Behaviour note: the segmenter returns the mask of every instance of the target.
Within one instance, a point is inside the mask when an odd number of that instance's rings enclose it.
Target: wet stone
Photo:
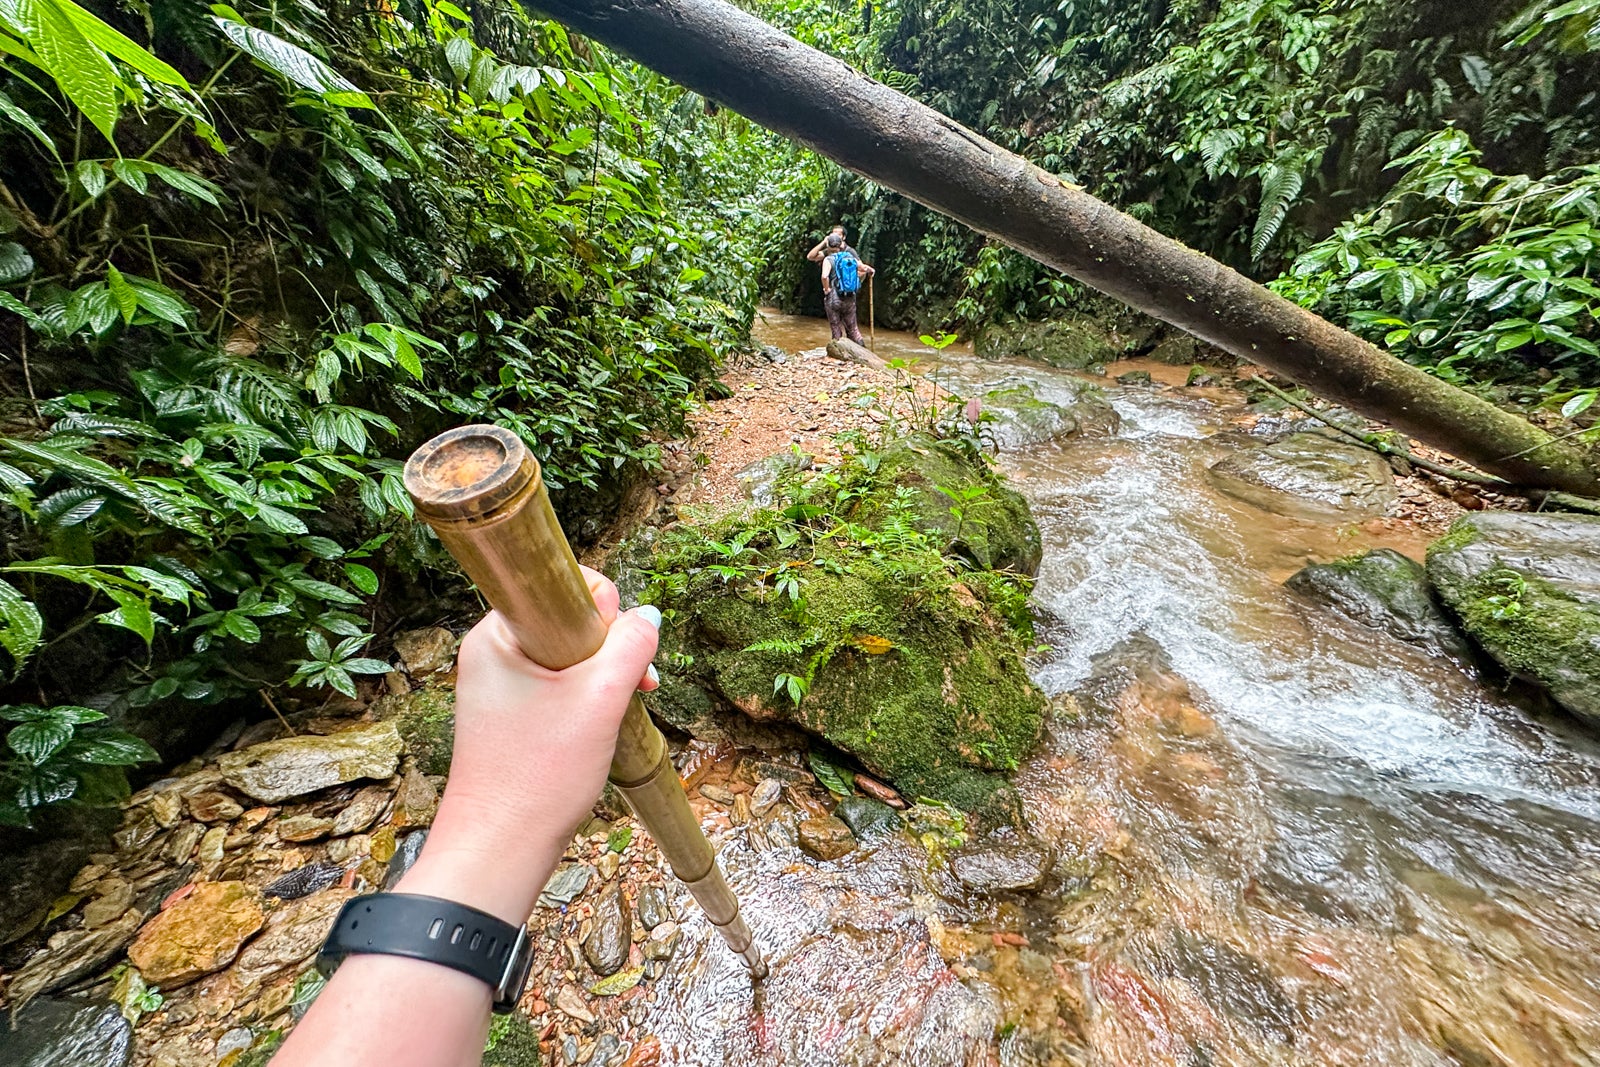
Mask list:
[[[298,901],[272,915],[261,935],[249,944],[239,956],[235,971],[241,981],[247,985],[262,981],[282,970],[312,958],[326,938],[341,908],[356,893],[346,889],[328,889]]]
[[[594,868],[585,864],[575,864],[558,869],[547,884],[537,900],[540,907],[559,907],[569,904],[582,893],[596,872]]]
[[[124,1067],[129,1061],[133,1047],[132,1029],[115,1005],[107,1001],[54,998],[33,1002],[0,1027],[0,1063],[8,1067]]]
[[[845,823],[857,838],[864,839],[872,833],[889,832],[899,828],[901,819],[894,809],[881,801],[866,797],[849,796],[843,799],[836,808],[834,814]]]
[[[57,932],[49,938],[46,949],[32,957],[15,975],[6,990],[11,1004],[21,1004],[42,993],[50,992],[97,972],[109,963],[133,937],[143,920],[141,913],[130,911],[108,925],[95,930],[78,930]]]
[[[334,827],[334,820],[307,815],[298,815],[281,820],[276,828],[280,840],[291,842],[304,842],[318,840],[329,835]]]
[[[394,639],[395,649],[408,673],[415,675],[435,672],[449,668],[453,663],[459,641],[450,631],[437,627],[430,627],[400,634]]]
[[[1261,448],[1242,451],[1224,459],[1208,469],[1211,480],[1230,495],[1261,508],[1292,517],[1317,518],[1359,518],[1382,515],[1398,498],[1391,469],[1381,456],[1351,444],[1314,432],[1302,432]]]
[[[398,731],[392,721],[359,727],[326,736],[307,735],[262,743],[238,752],[226,753],[217,761],[229,785],[264,803],[272,804],[331,786],[368,778],[388,779],[395,773],[403,746]]]
[[[200,822],[211,823],[231,821],[243,815],[244,809],[237,801],[223,793],[212,791],[207,791],[186,798],[186,804],[191,816]]]
[[[761,781],[755,788],[751,796],[751,808],[752,814],[758,817],[764,815],[781,799],[783,788],[783,782],[775,778],[768,778]]]
[[[173,863],[180,864],[187,862],[206,832],[206,827],[196,823],[186,823],[174,830],[164,852],[165,856]]]
[[[224,846],[227,835],[225,827],[217,826],[206,831],[200,841],[197,853],[197,860],[204,865],[213,865],[221,862],[224,855]]]
[[[664,961],[671,958],[680,941],[682,934],[681,928],[675,922],[665,922],[656,927],[652,932],[644,947],[644,954],[649,960]]]
[[[658,886],[647,886],[639,891],[637,903],[638,918],[645,929],[650,930],[672,919],[672,913],[665,894]]]
[[[594,926],[582,946],[584,956],[593,970],[602,977],[616,973],[626,963],[631,942],[631,920],[628,907],[619,887],[605,894],[596,902],[593,918]]]
[[[617,853],[607,850],[596,860],[596,868],[602,880],[608,881],[616,875],[620,867],[620,857]]]
[[[223,1034],[218,1040],[215,1050],[215,1054],[219,1061],[232,1053],[249,1049],[254,1041],[254,1034],[248,1027],[237,1027]]]
[[[596,1018],[589,1009],[583,995],[575,988],[571,986],[565,986],[556,995],[555,1004],[563,1013],[574,1019],[586,1024],[595,1022]]]
[[[361,790],[351,802],[335,818],[332,834],[341,837],[366,831],[380,815],[389,801],[390,791],[382,786],[371,786]]]
[[[828,861],[840,858],[854,850],[855,840],[848,825],[832,815],[804,820],[798,825],[797,838],[800,849],[821,860]]]
[[[400,830],[422,828],[430,826],[437,812],[439,800],[438,792],[429,779],[414,767],[407,767],[400,788],[396,796],[393,824]]]
[[[1042,885],[1050,868],[1050,856],[1045,850],[1033,845],[1018,843],[1005,843],[975,847],[957,854],[952,858],[951,869],[958,881],[967,888],[980,893],[1017,892],[1036,890]]]
[[[163,792],[153,796],[147,806],[151,815],[161,828],[170,828],[176,824],[182,816],[183,800],[174,792]]]
[[[189,895],[156,916],[144,929],[129,950],[129,957],[150,984],[170,988],[223,968],[234,960],[243,944],[262,927],[265,918],[257,891],[241,881],[202,883]]]
[[[729,806],[734,802],[734,794],[726,788],[710,783],[700,785],[699,792],[701,796],[720,805]]]
[[[388,865],[383,881],[383,887],[386,891],[392,890],[416,862],[427,839],[428,831],[424,829],[408,834],[398,842],[395,852]]]
[[[107,925],[123,915],[133,903],[135,893],[133,884],[123,879],[116,879],[105,891],[84,908],[83,917],[85,926],[92,929]]]

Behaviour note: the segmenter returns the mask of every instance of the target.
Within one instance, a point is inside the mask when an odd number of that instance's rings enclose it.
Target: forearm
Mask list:
[[[483,981],[439,965],[392,956],[352,955],[341,965],[312,1008],[271,1063],[273,1067],[452,1067],[477,1067],[490,1019],[491,991]],[[479,909],[518,926],[526,921],[539,891],[560,859],[568,840],[566,831],[541,833],[538,819],[530,819],[511,832],[497,825],[501,820],[478,804],[453,800],[447,792],[420,858],[395,891],[437,897]]]

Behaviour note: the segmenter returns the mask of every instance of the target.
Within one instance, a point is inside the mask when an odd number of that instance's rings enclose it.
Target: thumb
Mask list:
[[[609,629],[604,644],[587,663],[608,683],[623,687],[629,692],[636,688],[657,650],[659,635],[657,627],[648,614],[637,608],[619,615]]]

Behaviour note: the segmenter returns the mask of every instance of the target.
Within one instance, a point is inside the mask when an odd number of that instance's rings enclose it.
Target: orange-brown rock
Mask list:
[[[129,951],[129,957],[148,983],[169,989],[225,967],[235,959],[245,942],[263,926],[264,916],[259,892],[241,881],[202,883],[190,895],[159,914],[142,930]]]

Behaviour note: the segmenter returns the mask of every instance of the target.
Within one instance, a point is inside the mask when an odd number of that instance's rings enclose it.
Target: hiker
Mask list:
[[[656,652],[660,612],[647,606],[620,613],[618,591],[609,578],[582,568],[608,633],[602,648],[589,659],[557,672],[526,659],[504,618],[492,611],[469,632],[459,651],[454,751],[451,773],[421,855],[390,896],[418,895],[417,906],[466,906],[520,930],[573,835],[604,787],[622,718],[635,688],[648,691],[658,684],[649,663]],[[273,1067],[478,1067],[488,1032],[492,992],[488,981],[423,957],[353,947],[272,1062]],[[381,939],[407,935],[407,930],[393,925],[372,932]]]
[[[857,321],[856,296],[865,278],[875,274],[874,268],[862,260],[844,241],[842,233],[832,233],[824,241],[825,252],[821,269],[825,311],[827,315],[833,341],[845,337],[859,345],[866,345]]]
[[[810,261],[819,264],[823,261],[826,247],[830,237],[837,236],[848,248],[846,229],[842,224],[835,224],[828,235],[818,242],[807,254],[806,258]]]

